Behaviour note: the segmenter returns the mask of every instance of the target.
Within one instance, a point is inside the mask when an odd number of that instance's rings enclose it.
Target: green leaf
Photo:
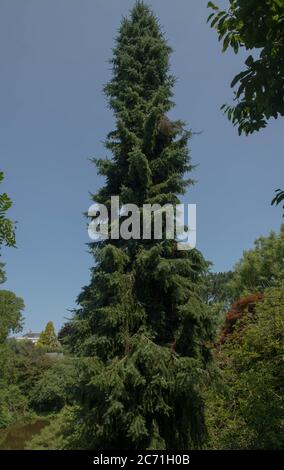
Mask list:
[[[214,17],[215,13],[211,13],[208,17],[207,19],[207,23]]]
[[[214,4],[213,2],[209,1],[207,5],[207,8],[211,8],[217,11],[218,9],[219,11],[219,7]]]
[[[250,67],[254,64],[254,60],[252,56],[251,55],[246,59],[245,64],[249,67]]]
[[[280,190],[277,190],[276,193],[278,193],[273,200],[272,199],[271,205],[275,205],[278,206],[284,199],[284,191]]]
[[[228,33],[224,39],[223,44],[222,52],[225,52],[227,50],[230,43],[231,33]]]
[[[211,23],[210,27],[211,25],[212,29],[218,21],[219,17],[218,19],[218,15],[217,14]]]
[[[275,3],[281,8],[283,8],[284,6],[284,0],[274,0],[274,4]]]
[[[235,76],[235,77],[231,83],[231,88],[233,88],[240,80],[248,75],[249,75],[250,72],[248,71],[244,71],[242,72]]]

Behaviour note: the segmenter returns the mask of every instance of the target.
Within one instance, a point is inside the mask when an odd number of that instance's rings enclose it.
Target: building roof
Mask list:
[[[40,333],[35,333],[29,332],[25,334],[24,333],[23,338],[38,338],[40,335]]]

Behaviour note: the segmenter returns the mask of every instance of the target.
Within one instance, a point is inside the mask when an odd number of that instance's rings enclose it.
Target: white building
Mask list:
[[[37,344],[38,341],[40,336],[40,333],[34,333],[30,331],[29,332],[20,337],[16,337],[16,340],[19,341],[30,341],[34,344]]]

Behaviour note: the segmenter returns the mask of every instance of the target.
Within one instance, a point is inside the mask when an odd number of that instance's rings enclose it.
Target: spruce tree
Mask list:
[[[69,330],[69,343],[73,353],[82,356],[78,400],[76,443],[69,445],[80,448],[171,449],[198,448],[206,437],[203,399],[200,390],[202,379],[206,376],[210,353],[207,345],[213,333],[207,309],[200,300],[200,278],[207,264],[198,250],[178,251],[176,240],[167,240],[164,232],[162,240],[108,240],[90,245],[95,258],[90,285],[84,288],[78,299],[79,306],[74,315]],[[106,147],[112,154],[112,158],[94,160],[100,172],[105,178],[105,184],[92,199],[109,207],[111,196],[119,196],[121,203],[152,204],[179,203],[179,195],[183,194],[192,181],[184,177],[192,168],[188,147],[190,135],[181,121],[173,122],[166,116],[173,106],[172,96],[175,80],[169,71],[169,57],[171,52],[155,16],[145,4],[139,0],[128,17],[123,19],[116,42],[112,63],[112,79],[104,89],[116,121],[116,129],[107,136]]]

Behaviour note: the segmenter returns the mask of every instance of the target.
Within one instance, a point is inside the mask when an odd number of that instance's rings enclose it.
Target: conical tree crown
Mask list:
[[[54,348],[55,350],[59,345],[53,322],[49,321],[46,326],[44,330],[41,332],[37,345],[40,347],[44,347],[50,349]]]
[[[113,160],[96,160],[102,175],[106,176],[107,181],[105,186],[95,197],[96,201],[106,204],[111,195],[120,195],[122,202],[139,204],[148,202],[155,203],[177,202],[176,193],[183,193],[188,182],[183,181],[183,174],[190,169],[187,142],[190,134],[183,130],[181,122],[172,122],[165,116],[173,105],[171,101],[174,78],[169,72],[169,55],[171,51],[161,31],[157,20],[148,7],[139,1],[128,19],[123,20],[112,59],[113,75],[112,80],[104,89],[115,115],[117,127],[115,131],[110,133],[105,145],[113,154]]]

